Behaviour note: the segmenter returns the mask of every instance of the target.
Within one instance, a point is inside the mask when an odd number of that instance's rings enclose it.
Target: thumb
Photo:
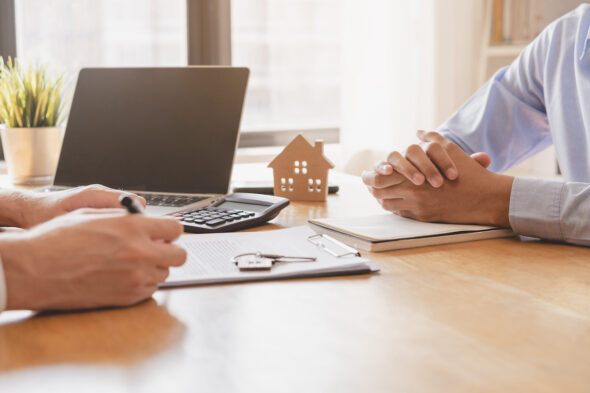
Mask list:
[[[472,158],[479,163],[482,167],[487,168],[491,163],[491,157],[486,153],[482,152],[478,152],[471,155]]]

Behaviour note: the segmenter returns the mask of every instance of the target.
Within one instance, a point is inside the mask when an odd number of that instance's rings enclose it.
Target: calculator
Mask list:
[[[185,232],[196,233],[208,233],[227,232],[239,230],[263,224],[277,216],[282,209],[289,205],[289,199],[266,195],[246,193],[234,193],[216,201],[206,207],[193,209],[173,214],[183,224]]]

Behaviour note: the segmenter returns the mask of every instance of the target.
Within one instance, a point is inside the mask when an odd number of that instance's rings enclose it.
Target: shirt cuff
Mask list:
[[[6,309],[7,301],[7,295],[5,278],[1,258],[0,260],[0,312],[4,311]]]
[[[474,149],[473,149],[464,142],[460,137],[453,133],[447,128],[441,128],[436,131],[438,133],[446,139],[447,139],[459,146],[462,150],[468,154],[472,154],[475,153]]]
[[[563,241],[563,237],[560,220],[561,198],[563,188],[565,183],[559,181],[516,177],[513,183],[510,199],[509,216],[510,224],[514,232],[522,235],[554,240]]]

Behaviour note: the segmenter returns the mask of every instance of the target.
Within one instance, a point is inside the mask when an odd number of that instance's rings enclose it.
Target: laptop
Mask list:
[[[135,193],[144,197],[148,202],[146,214],[163,215],[207,205],[229,192],[231,174],[237,145],[240,122],[249,73],[248,68],[232,67],[181,67],[177,68],[87,68],[81,70],[78,79],[52,191],[90,184],[98,184]]]

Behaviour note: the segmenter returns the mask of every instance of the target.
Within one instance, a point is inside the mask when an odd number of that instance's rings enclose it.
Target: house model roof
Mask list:
[[[268,165],[268,167],[273,168],[281,167],[293,160],[304,160],[309,161],[311,165],[328,168],[334,168],[334,164],[324,156],[323,151],[324,140],[316,140],[314,145],[310,144],[306,138],[301,134],[298,134]]]

